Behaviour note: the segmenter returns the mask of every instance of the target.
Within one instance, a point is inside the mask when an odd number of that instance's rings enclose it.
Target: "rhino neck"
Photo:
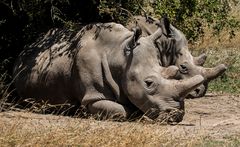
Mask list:
[[[141,28],[142,32],[142,36],[144,37],[148,36],[152,34],[158,29],[158,25],[157,25],[159,22],[159,20],[152,18],[149,17],[148,20],[146,17],[140,16],[134,16],[133,19],[133,21],[132,21],[127,24],[127,28],[130,29],[134,27],[139,26]]]
[[[96,39],[95,46],[97,47],[98,51],[98,53],[103,57],[101,61],[107,63],[108,67],[105,67],[105,69],[109,68],[109,74],[107,75],[105,74],[106,81],[111,88],[112,88],[113,92],[117,98],[117,101],[123,104],[129,104],[129,100],[128,100],[126,95],[124,94],[121,82],[122,82],[122,77],[126,68],[128,59],[129,57],[125,55],[125,49],[128,45],[129,41],[129,39],[131,39],[134,34],[130,31],[122,26],[117,24],[111,23],[111,30],[105,29],[101,30]],[[101,51],[99,51],[99,46],[105,46],[101,48]],[[117,89],[114,85],[118,85]],[[113,80],[108,80],[111,79]]]

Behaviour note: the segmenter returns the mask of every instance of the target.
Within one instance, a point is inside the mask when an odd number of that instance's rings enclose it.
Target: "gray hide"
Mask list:
[[[169,122],[178,122],[182,120],[184,113],[184,96],[197,87],[202,83],[204,79],[200,74],[186,80],[170,80],[163,77],[169,73],[173,76],[177,73],[177,68],[173,66],[166,68],[159,66],[160,62],[158,49],[155,46],[155,41],[162,36],[162,30],[158,29],[156,32],[149,36],[139,38],[140,34],[140,29],[134,28],[131,32],[120,24],[112,23],[106,23],[104,24],[92,24],[85,27],[75,34],[66,30],[61,30],[57,29],[49,31],[48,33],[33,44],[19,56],[14,69],[15,82],[16,88],[20,96],[24,98],[34,98],[37,100],[44,100],[52,104],[61,104],[67,102],[73,104],[79,103],[87,108],[90,113],[95,114],[99,113],[106,118],[117,116],[121,118],[128,118],[133,112],[133,106],[140,110],[149,117],[154,119],[159,118],[164,114],[173,112],[177,112],[166,120]]]
[[[203,68],[202,66],[205,61],[207,56],[204,54],[202,54],[198,57],[193,57],[188,49],[188,43],[183,33],[170,24],[169,20],[167,18],[163,18],[160,20],[154,18],[148,17],[138,16],[134,16],[133,21],[127,24],[127,28],[130,28],[138,26],[142,29],[142,35],[147,36],[153,34],[158,28],[162,28],[164,36],[157,40],[158,48],[160,53],[160,57],[162,65],[161,66],[167,67],[171,65],[174,65],[178,67],[180,72],[178,77],[174,77],[184,79],[192,77],[199,74],[203,76],[205,80],[203,84],[190,93],[187,97],[193,98],[200,97],[204,96],[207,90],[208,83],[222,74],[227,68],[223,63],[213,68]]]

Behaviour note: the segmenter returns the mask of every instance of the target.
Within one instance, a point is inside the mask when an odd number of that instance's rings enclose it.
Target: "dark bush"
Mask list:
[[[0,78],[0,89],[1,95],[4,87],[10,83],[12,79],[11,78],[13,64],[15,59],[19,53],[23,50],[24,46],[34,41],[40,34],[45,32],[54,27],[70,26],[75,23],[87,23],[94,22],[98,20],[98,6],[99,2],[94,0],[82,0],[78,1],[72,0],[33,0],[29,1],[25,0],[1,0],[0,3]]]

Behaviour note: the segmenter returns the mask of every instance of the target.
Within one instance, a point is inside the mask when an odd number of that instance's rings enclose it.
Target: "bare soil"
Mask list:
[[[75,118],[63,116],[37,114],[28,112],[24,112],[8,111],[0,113],[0,144],[5,145],[17,145],[30,146],[35,145],[40,146],[51,145],[49,146],[64,145],[101,146],[157,146],[164,143],[165,146],[172,145],[195,146],[193,142],[206,137],[219,140],[223,140],[229,137],[240,137],[240,95],[235,95],[216,93],[208,93],[205,97],[196,99],[186,99],[185,107],[186,113],[183,121],[176,125],[162,125],[156,122],[141,121],[129,122],[99,121],[92,119]],[[177,140],[185,140],[185,144],[180,144],[183,142]]]
[[[170,130],[175,130],[173,133],[177,131],[177,132],[181,133],[185,132],[188,135],[194,135],[195,132],[201,132],[205,136],[210,136],[216,138],[223,138],[227,136],[240,135],[240,95],[219,94],[208,93],[205,97],[197,99],[190,99],[186,100],[186,112],[183,123],[182,121],[178,126],[173,126],[177,129],[173,129],[173,127],[169,126]]]

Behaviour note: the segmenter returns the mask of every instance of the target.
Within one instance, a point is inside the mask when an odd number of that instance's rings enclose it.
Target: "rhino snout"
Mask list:
[[[206,94],[208,86],[208,82],[204,82],[204,83],[188,94],[186,98],[191,98],[189,99],[194,98],[198,98],[204,96]]]
[[[178,123],[182,121],[185,114],[185,111],[184,110],[176,109],[171,109],[171,110],[160,112],[158,117],[156,119],[158,122],[171,124],[174,123]]]
[[[185,111],[183,110],[173,110],[169,112],[167,119],[167,123],[178,123],[182,121],[185,114]]]
[[[148,117],[158,122],[165,123],[173,123],[173,122],[177,123],[181,122],[183,118],[185,113],[184,108],[184,101],[173,101],[175,102],[168,103],[167,102],[165,106],[161,105],[159,106],[155,105],[151,108],[149,108],[147,112],[144,114]],[[167,97],[163,99],[173,99],[168,97]]]

